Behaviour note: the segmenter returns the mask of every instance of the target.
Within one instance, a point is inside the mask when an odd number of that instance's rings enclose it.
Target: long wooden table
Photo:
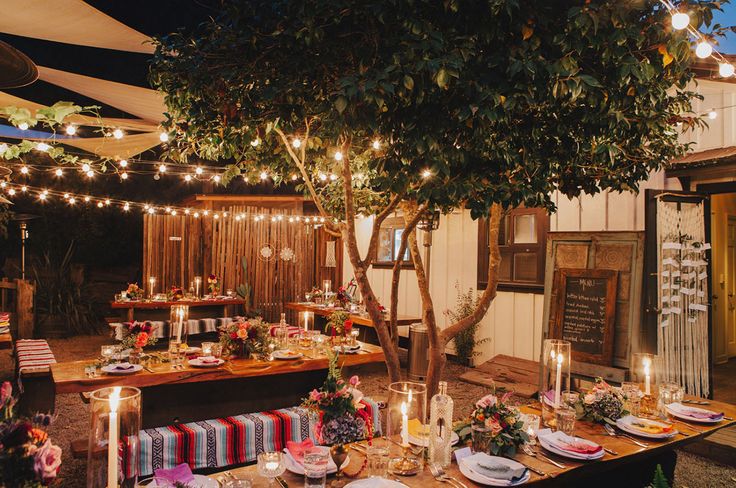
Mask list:
[[[285,304],[285,308],[299,312],[310,312],[323,317],[329,317],[334,311],[345,311],[339,308],[319,306],[313,303],[293,302],[289,302]],[[366,315],[350,314],[349,318],[355,324],[373,328],[373,321]],[[421,317],[398,314],[397,323],[400,326],[407,326],[421,321]],[[388,319],[388,315],[385,317]]]
[[[83,393],[109,386],[134,386],[142,389],[143,401],[143,427],[167,425],[175,421],[188,422],[297,405],[314,388],[323,383],[328,363],[327,355],[304,349],[305,357],[294,360],[259,361],[251,359],[230,359],[222,366],[211,368],[193,368],[185,362],[184,369],[173,369],[169,363],[149,364],[146,369],[131,375],[110,375],[100,372],[96,378],[89,378],[85,373],[85,366],[91,364],[90,360],[57,363],[50,366],[56,394],[71,393]],[[380,347],[369,344],[363,344],[360,353],[340,355],[339,364],[347,368],[363,365],[384,363],[385,357]]]
[[[4,333],[0,334],[0,350],[12,349],[13,347],[13,341],[12,336],[10,332],[6,332],[8,333]]]
[[[234,314],[237,308],[245,304],[245,300],[237,298],[220,298],[216,299],[189,300],[167,301],[154,301],[148,300],[136,301],[110,302],[110,307],[123,313],[124,317],[127,321],[133,321],[135,318],[135,312],[143,310],[149,312],[149,315],[158,313],[158,319],[168,319],[168,312],[173,305],[188,305],[190,308],[190,318],[196,318],[207,317],[211,318],[228,317]],[[214,308],[218,310],[213,314],[211,310]],[[148,319],[153,319],[153,317],[145,317]]]
[[[628,484],[620,484],[620,477],[634,474],[638,464],[646,462],[682,446],[700,439],[718,430],[735,424],[734,420],[725,420],[717,424],[689,424],[675,423],[677,429],[689,435],[677,435],[670,439],[661,441],[640,438],[641,442],[648,443],[649,447],[641,448],[624,438],[608,436],[600,425],[581,421],[577,422],[575,435],[592,440],[618,453],[618,455],[605,454],[603,458],[597,461],[578,462],[546,453],[550,457],[567,465],[564,469],[557,468],[541,460],[522,453],[514,458],[520,462],[544,472],[546,477],[531,472],[531,478],[526,485],[543,486],[576,487],[580,486],[600,488],[611,486],[623,487],[636,486]],[[424,488],[428,486],[440,485],[426,468],[414,477],[399,477],[400,481],[411,487]],[[253,479],[254,487],[264,487],[268,484],[267,480],[259,477],[255,466],[248,466],[226,471],[236,476]],[[355,450],[350,450],[350,464],[346,469],[346,473],[353,474],[358,473],[365,458],[362,454]],[[486,485],[480,485],[464,477],[454,461],[446,472],[469,487],[480,487]],[[727,417],[736,417],[736,406],[719,402],[713,401],[706,408],[724,412]],[[290,487],[302,486],[303,477],[287,472],[282,476]],[[394,455],[398,454],[398,449],[394,444],[386,443]],[[539,414],[538,410],[522,406],[522,411]],[[651,472],[641,473],[645,476],[653,476],[655,468],[651,467]],[[217,479],[225,471],[211,475]],[[707,472],[703,472],[703,479],[707,482]],[[382,439],[375,442],[387,442]],[[364,473],[357,477],[366,477]]]

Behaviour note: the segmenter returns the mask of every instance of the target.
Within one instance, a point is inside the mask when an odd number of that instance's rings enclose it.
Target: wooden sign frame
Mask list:
[[[568,277],[602,279],[606,279],[606,292],[605,317],[603,335],[603,354],[593,354],[577,351],[572,346],[572,360],[608,366],[613,365],[613,356],[615,317],[618,279],[618,271],[609,269],[584,269],[560,268],[558,277],[557,296],[554,319],[550,333],[551,338],[563,339],[563,322],[565,311]]]

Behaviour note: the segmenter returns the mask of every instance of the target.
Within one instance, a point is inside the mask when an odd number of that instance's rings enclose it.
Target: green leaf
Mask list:
[[[341,96],[336,99],[336,100],[334,104],[339,113],[342,114],[347,107],[348,102],[346,98],[342,96]]]
[[[403,78],[403,84],[406,89],[410,91],[413,90],[414,86],[414,82],[413,78],[409,75],[405,75]]]
[[[443,68],[441,68],[438,72],[436,78],[436,82],[439,87],[443,89],[447,89],[448,88],[449,76],[447,71]]]

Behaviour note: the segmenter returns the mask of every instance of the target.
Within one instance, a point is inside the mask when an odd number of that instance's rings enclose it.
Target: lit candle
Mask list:
[[[562,367],[563,357],[562,353],[558,353],[557,358],[557,366],[555,388],[555,397],[554,404],[555,408],[558,408],[560,404],[561,389],[562,371]]]
[[[108,488],[118,488],[118,415],[117,411],[119,404],[121,387],[114,387],[112,392],[109,397],[109,406],[110,410],[109,419],[108,459],[108,465],[107,484]]]
[[[402,401],[401,406],[402,421],[401,428],[401,436],[402,446],[409,446],[408,437],[408,412],[406,403]]]
[[[304,312],[303,314],[304,322],[304,330],[305,332],[308,331],[308,312]]]
[[[181,307],[177,311],[177,316],[178,316],[176,333],[177,341],[181,343],[181,339],[184,317],[184,311]]]
[[[149,277],[149,295],[152,299],[153,296],[156,282],[156,278],[154,277]]]
[[[651,378],[650,373],[650,362],[649,358],[644,358],[643,362],[645,379],[645,395],[649,395],[651,394],[650,387],[650,382]]]
[[[331,288],[331,281],[329,280],[325,280],[323,281],[324,293],[329,293]]]
[[[195,276],[194,278],[195,290],[195,295],[198,299],[200,296],[200,288],[202,280],[203,279],[199,276]]]

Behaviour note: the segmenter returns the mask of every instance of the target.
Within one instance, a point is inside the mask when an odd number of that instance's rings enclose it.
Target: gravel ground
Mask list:
[[[77,488],[85,485],[85,461],[72,459],[69,447],[72,440],[83,438],[89,427],[89,416],[86,405],[82,403],[78,395],[66,394],[57,396],[56,411],[57,418],[50,430],[52,440],[63,448],[63,463],[59,478],[54,486],[61,488]],[[736,487],[736,468],[721,465],[704,458],[678,450],[675,488],[707,488]],[[460,419],[470,412],[475,401],[489,391],[485,388],[456,380],[467,369],[451,362],[446,369],[444,377],[448,384],[448,389],[455,402],[455,418]],[[75,360],[94,357],[98,354],[100,345],[109,343],[110,338],[97,336],[84,336],[68,339],[53,339],[49,341],[58,361]],[[350,374],[360,374],[362,383],[361,389],[365,394],[377,399],[387,399],[387,384],[384,366],[369,366],[350,369]],[[7,380],[12,376],[13,364],[9,355],[4,352],[0,355],[0,377]],[[524,399],[511,399],[522,403]]]

